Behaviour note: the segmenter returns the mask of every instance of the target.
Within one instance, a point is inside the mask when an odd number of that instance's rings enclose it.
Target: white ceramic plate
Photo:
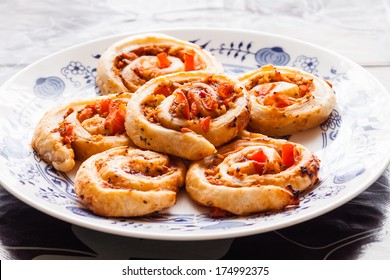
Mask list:
[[[213,29],[179,29],[161,31],[178,38],[195,42],[211,52],[224,65],[227,74],[238,75],[266,64],[293,66],[327,79],[333,84],[338,104],[327,122],[314,129],[292,136],[289,140],[301,143],[316,153],[321,160],[320,183],[314,189],[303,196],[299,207],[276,213],[264,213],[243,217],[233,217],[225,219],[213,219],[208,216],[208,210],[195,205],[186,195],[184,191],[180,193],[177,204],[167,211],[146,217],[134,219],[104,218],[95,216],[82,205],[72,189],[75,172],[65,174],[57,171],[45,163],[33,152],[30,143],[35,125],[48,109],[76,98],[94,96],[97,90],[95,85],[96,67],[99,56],[109,45],[127,35],[122,35],[89,42],[54,54],[31,65],[16,75],[1,87],[0,122],[0,178],[2,186],[22,201],[43,212],[62,220],[92,229],[124,236],[168,240],[201,240],[237,237],[265,232],[293,225],[323,214],[349,201],[370,186],[381,174],[389,163],[390,110],[386,108],[390,102],[390,95],[373,77],[358,65],[341,56],[305,42],[269,34],[233,30]]]

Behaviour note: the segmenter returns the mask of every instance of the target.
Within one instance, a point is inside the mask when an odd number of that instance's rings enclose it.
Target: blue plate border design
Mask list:
[[[50,71],[43,67],[44,61],[30,67],[40,70],[31,74],[28,69],[2,87],[0,93],[7,105],[1,114],[0,125],[0,167],[4,173],[0,178],[5,187],[22,200],[43,211],[77,224],[120,235],[160,239],[193,240],[222,238],[263,232],[299,222],[316,216],[330,209],[327,205],[338,205],[358,194],[352,188],[366,178],[375,178],[373,167],[378,160],[378,152],[383,151],[384,143],[382,136],[384,132],[390,132],[389,126],[377,111],[382,102],[375,100],[375,94],[386,92],[375,80],[351,62],[312,46],[267,34],[255,33],[251,38],[246,34],[215,31],[213,36],[202,35],[202,31],[185,31],[175,30],[170,31],[174,36],[178,34],[208,50],[222,62],[227,74],[237,76],[266,64],[294,66],[328,80],[333,86],[338,102],[336,107],[326,122],[304,135],[291,136],[292,141],[304,140],[311,137],[315,140],[312,147],[321,159],[321,180],[312,190],[303,194],[300,205],[278,212],[267,212],[245,217],[231,217],[224,219],[212,219],[207,214],[207,209],[197,208],[195,212],[166,211],[138,218],[107,218],[96,216],[82,205],[73,190],[74,173],[66,174],[55,170],[42,161],[31,148],[30,141],[34,125],[47,109],[72,98],[81,98],[100,94],[95,84],[97,60],[109,43],[116,41],[119,36],[85,45],[78,46],[80,53],[72,51],[58,54],[58,60]],[[369,84],[355,84],[362,76]],[[349,98],[346,94],[346,90],[352,90],[354,98]],[[365,180],[360,192],[369,186]],[[263,42],[256,37],[268,39]],[[298,49],[295,45],[304,47]]]

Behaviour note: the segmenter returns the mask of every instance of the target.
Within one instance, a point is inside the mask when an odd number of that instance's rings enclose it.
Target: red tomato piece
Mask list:
[[[210,117],[205,117],[207,118],[203,118],[201,121],[201,128],[204,133],[208,133],[209,129],[210,129],[210,125],[211,119]]]
[[[122,104],[120,104],[111,109],[105,120],[105,126],[108,131],[109,131],[109,135],[113,135],[120,134],[125,132],[125,125],[126,105]]]
[[[184,55],[184,63],[185,71],[190,71],[195,70],[195,52],[192,50],[187,50]]]
[[[176,96],[175,101],[178,103],[183,103],[184,105],[182,112],[183,116],[187,119],[189,120],[190,118],[190,107],[187,99],[184,93],[183,93],[179,91],[179,92],[176,93]]]
[[[294,165],[295,161],[295,145],[291,143],[287,143],[282,145],[282,161],[285,166],[290,167]]]
[[[162,53],[157,54],[157,66],[160,68],[166,68],[170,66],[171,65],[171,61],[168,58],[168,56],[166,52],[162,52]]]

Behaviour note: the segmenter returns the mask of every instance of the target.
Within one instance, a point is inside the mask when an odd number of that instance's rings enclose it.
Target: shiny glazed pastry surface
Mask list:
[[[126,130],[129,136],[138,147],[170,154],[193,160],[197,160],[214,153],[217,147],[229,141],[241,132],[246,126],[249,120],[250,103],[247,91],[240,86],[237,81],[226,76],[197,71],[198,72],[183,72],[159,77],[152,80],[139,89],[127,105]]]
[[[184,71],[196,71],[201,70],[214,73],[222,73],[223,69],[219,62],[207,51],[194,44],[160,33],[145,33],[131,36],[117,42],[108,48],[99,59],[96,82],[103,94],[115,93],[124,91],[135,92],[137,89],[148,81],[159,76]]]
[[[72,170],[75,164],[75,160],[79,160],[83,161],[92,155],[117,146],[132,145],[132,142],[125,132],[124,122],[126,111],[126,106],[131,96],[129,93],[121,93],[98,97],[82,100],[74,101],[70,103],[48,111],[41,119],[35,129],[32,140],[32,146],[44,160],[58,170],[66,172]]]
[[[151,151],[147,151],[125,146],[123,147],[117,147],[95,155],[83,162],[76,175],[75,184],[75,192],[80,197],[84,204],[96,214],[104,216],[117,217],[123,216],[124,217],[141,216],[165,209],[174,205],[176,201],[176,195],[180,188],[184,183],[186,169],[183,162],[177,159]]]
[[[335,95],[330,85],[325,81],[311,74],[295,68],[289,67],[275,67],[271,65],[266,65],[254,71],[242,75],[239,79],[248,91],[252,102],[251,117],[249,126],[254,132],[258,132],[270,136],[282,136],[289,135],[315,127],[325,121],[333,110],[336,100]]]
[[[219,148],[216,154],[207,157],[190,165],[186,178],[186,189],[191,198],[199,204],[210,207],[212,216],[224,215],[224,211],[238,215],[244,215],[269,210],[279,210],[291,205],[299,205],[299,194],[313,186],[318,180],[318,172],[320,165],[318,158],[306,148],[299,144],[279,139],[275,139],[259,134],[244,132],[240,138]]]

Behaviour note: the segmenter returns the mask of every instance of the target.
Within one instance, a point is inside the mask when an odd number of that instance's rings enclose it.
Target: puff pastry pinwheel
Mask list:
[[[88,99],[75,101],[63,106],[58,107],[46,112],[37,125],[34,132],[32,140],[32,146],[43,159],[59,171],[68,172],[75,166],[75,159],[83,161],[92,155],[117,146],[129,145],[133,145],[126,133],[124,124],[126,111],[126,105],[131,96],[129,93],[121,93]]]
[[[216,216],[228,213],[239,215],[244,215],[269,210],[280,210],[290,205],[298,205],[300,193],[312,187],[318,180],[319,160],[311,151],[299,144],[280,139],[275,139],[259,134],[244,132],[241,138],[219,148],[217,153],[204,158],[191,164],[186,176],[186,190],[192,199],[202,205],[210,207],[212,215]]]
[[[249,126],[253,131],[265,134],[269,136],[282,136],[289,135],[315,127],[326,120],[332,111],[336,101],[335,95],[330,85],[325,81],[309,73],[290,67],[275,67],[271,65],[267,65],[243,75],[239,79],[244,85],[249,92],[252,103],[251,118]]]
[[[96,214],[103,216],[114,217],[129,217],[146,215],[173,206],[176,201],[176,195],[180,188],[184,183],[186,169],[184,163],[178,159],[174,158],[151,151],[142,150],[126,146],[122,147],[117,147],[92,156],[88,160],[84,161],[77,172],[75,180],[75,192],[80,197],[84,204]]]
[[[131,36],[117,42],[110,46],[100,57],[97,69],[97,77],[96,82],[103,94],[114,93],[125,91],[135,92],[138,88],[150,79],[163,75],[184,71],[202,70],[215,73],[223,73],[222,65],[218,63],[211,53],[192,43],[185,41],[160,33],[145,33]]]
[[[198,160],[215,152],[215,148],[229,141],[241,132],[247,125],[250,115],[250,104],[248,94],[235,80],[226,76],[198,71],[194,72],[182,72],[158,77],[150,81],[138,90],[128,103],[126,119],[126,130],[129,136],[138,147],[170,154],[192,160]]]

